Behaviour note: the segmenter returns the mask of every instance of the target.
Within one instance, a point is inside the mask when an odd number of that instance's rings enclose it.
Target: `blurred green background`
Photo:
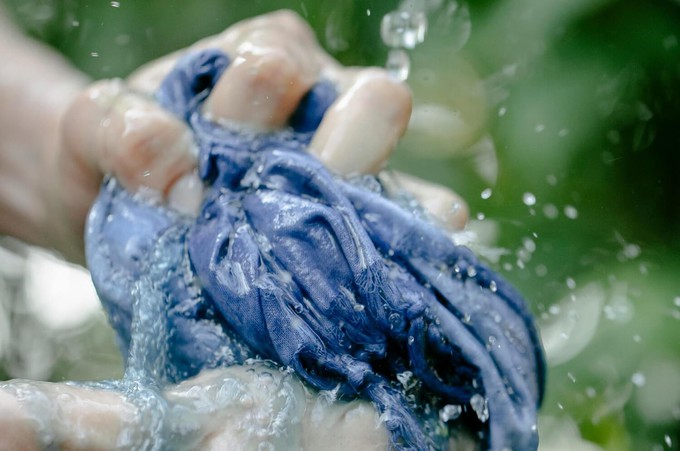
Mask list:
[[[123,77],[141,64],[220,31],[239,20],[283,7],[296,11],[310,23],[324,47],[345,65],[384,65],[389,51],[380,38],[380,19],[392,9],[425,9],[429,23],[425,42],[408,52],[411,61],[409,82],[415,97],[413,122],[390,166],[451,187],[469,202],[473,220],[465,239],[525,294],[539,319],[550,362],[548,390],[541,416],[542,449],[680,450],[680,150],[680,3],[676,0],[483,0],[469,3],[441,0],[404,2],[375,0],[257,1],[212,0],[166,1],[5,0],[16,19],[30,34],[59,50],[92,78]],[[1,377],[35,377],[53,380],[111,378],[122,372],[111,334],[100,312],[88,314],[83,321],[54,324],[39,315],[54,292],[45,281],[45,271],[60,271],[50,258],[7,241],[0,257],[0,337]],[[84,298],[92,313],[91,287],[76,291],[70,281],[63,296]],[[41,292],[29,284],[44,285]]]

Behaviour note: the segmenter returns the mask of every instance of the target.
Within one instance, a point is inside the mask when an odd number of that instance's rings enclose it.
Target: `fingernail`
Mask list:
[[[168,197],[168,203],[170,207],[183,214],[188,216],[195,217],[198,215],[203,199],[203,186],[202,182],[195,171],[181,177],[170,190]]]

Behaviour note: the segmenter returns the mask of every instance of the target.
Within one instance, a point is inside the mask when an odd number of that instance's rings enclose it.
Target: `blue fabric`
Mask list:
[[[202,369],[237,364],[252,356],[268,358],[293,368],[302,379],[320,390],[336,389],[344,398],[360,397],[371,400],[383,415],[395,448],[421,450],[443,446],[446,437],[436,433],[437,411],[447,405],[462,405],[464,415],[449,423],[477,431],[488,449],[537,449],[536,414],[543,392],[545,367],[541,345],[531,315],[520,295],[499,276],[478,261],[467,248],[456,246],[443,231],[409,213],[382,195],[335,176],[304,149],[336,93],[329,83],[320,83],[309,93],[287,130],[258,134],[224,128],[203,118],[199,109],[230,60],[217,50],[208,50],[182,59],[159,88],[157,101],[191,126],[199,147],[199,172],[207,188],[201,212],[195,220],[131,196],[112,179],[105,183],[90,215],[86,236],[87,258],[97,290],[125,351],[129,348],[133,282],[144,275],[144,257],[168,229],[180,227],[180,235],[167,249],[175,263],[157,283],[167,295],[169,328],[167,372],[172,380],[184,380]],[[407,392],[401,383],[408,370],[416,382]]]

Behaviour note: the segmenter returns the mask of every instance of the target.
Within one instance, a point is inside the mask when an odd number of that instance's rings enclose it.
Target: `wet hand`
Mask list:
[[[63,157],[59,158],[61,197],[55,203],[63,220],[66,238],[82,252],[81,238],[86,214],[97,192],[103,175],[111,172],[129,189],[170,202],[173,207],[187,213],[196,212],[201,200],[201,184],[194,172],[195,152],[192,136],[184,124],[154,103],[152,95],[180,56],[187,52],[210,47],[219,48],[229,55],[232,61],[204,105],[204,113],[216,121],[238,122],[262,130],[284,127],[302,98],[318,80],[327,79],[338,88],[339,95],[326,113],[310,144],[310,151],[331,169],[341,174],[375,172],[382,168],[408,124],[411,110],[411,93],[405,85],[390,78],[384,70],[376,68],[344,68],[321,49],[309,27],[294,13],[282,11],[237,23],[219,35],[202,40],[193,46],[144,66],[126,81],[116,80],[97,82],[82,92],[67,111],[63,121]],[[461,229],[467,219],[467,210],[463,201],[449,189],[409,177],[399,177],[404,188],[411,191],[419,201],[446,225]]]

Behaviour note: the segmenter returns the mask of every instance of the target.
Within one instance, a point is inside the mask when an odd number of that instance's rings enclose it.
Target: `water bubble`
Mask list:
[[[408,339],[408,344],[411,345],[415,342],[415,337],[411,336],[409,336]]]
[[[360,304],[355,304],[354,307],[354,311],[359,312],[360,312],[364,311],[365,307],[364,305]]]
[[[548,270],[546,266],[542,264],[540,264],[535,268],[535,272],[538,277],[543,277],[548,274]]]
[[[593,398],[597,395],[597,393],[594,387],[587,387],[585,391],[587,397],[592,399]]]
[[[567,375],[568,379],[569,378],[572,383],[576,383],[576,379],[574,375],[572,373],[568,372]]]
[[[536,250],[536,245],[534,241],[532,239],[528,238],[524,238],[523,241],[523,245],[526,250],[530,253],[534,253]]]
[[[640,387],[644,386],[646,382],[646,378],[644,374],[637,372],[631,376],[631,381],[635,386]]]
[[[116,1],[111,1],[110,3],[111,7],[115,8],[119,8],[120,6],[120,2]]]
[[[99,57],[99,53],[97,52],[91,52],[90,55],[92,57]]]
[[[557,207],[555,205],[551,204],[547,204],[543,206],[543,213],[546,218],[551,219],[555,219],[559,215],[559,211]]]
[[[536,204],[536,198],[534,194],[529,192],[525,192],[523,195],[522,199],[524,204],[528,206],[532,206]]]
[[[676,307],[680,307],[680,296],[676,296],[674,299],[674,304]]]
[[[493,280],[491,280],[489,284],[489,287],[490,291],[495,293],[497,290],[497,283]]]
[[[477,271],[475,267],[473,266],[468,266],[466,270],[468,277],[473,278],[477,275]]]
[[[481,198],[486,200],[490,198],[492,194],[492,189],[490,188],[485,188],[481,193]]]
[[[543,124],[537,124],[535,127],[536,134],[537,133],[542,133],[545,129],[545,125]]]
[[[400,81],[404,81],[408,78],[410,70],[410,59],[408,55],[405,51],[397,49],[393,49],[389,51],[386,65],[386,69],[389,75],[393,78]]]
[[[672,441],[671,437],[667,434],[665,434],[664,437],[664,441],[666,445],[670,448],[672,447]]]
[[[483,423],[487,421],[489,417],[488,407],[486,398],[479,394],[474,394],[470,400],[470,404],[472,408],[477,415],[480,421]]]
[[[565,128],[562,129],[558,131],[558,137],[562,138],[567,136],[569,133],[569,129]]]
[[[371,11],[369,7],[366,11],[367,16],[370,16],[371,15]]]
[[[485,214],[482,212],[480,212],[476,214],[476,219],[480,221],[481,221],[485,219]]]
[[[420,11],[415,12],[405,11],[392,11],[384,16],[381,23],[381,36],[383,41],[388,47],[397,48],[406,48],[411,49],[424,41],[425,35],[427,28],[427,19],[424,13]]]
[[[439,417],[442,422],[447,422],[451,420],[457,419],[461,415],[463,408],[459,405],[454,405],[448,404],[441,409],[439,413]]]
[[[572,219],[576,219],[578,216],[578,212],[577,210],[574,206],[568,205],[564,207],[564,213],[567,218]]]
[[[576,287],[576,283],[574,279],[570,277],[569,276],[566,280],[566,284],[567,286],[570,290],[574,290]]]
[[[498,112],[498,116],[500,117],[504,116],[507,112],[507,108],[505,107],[501,107]]]

